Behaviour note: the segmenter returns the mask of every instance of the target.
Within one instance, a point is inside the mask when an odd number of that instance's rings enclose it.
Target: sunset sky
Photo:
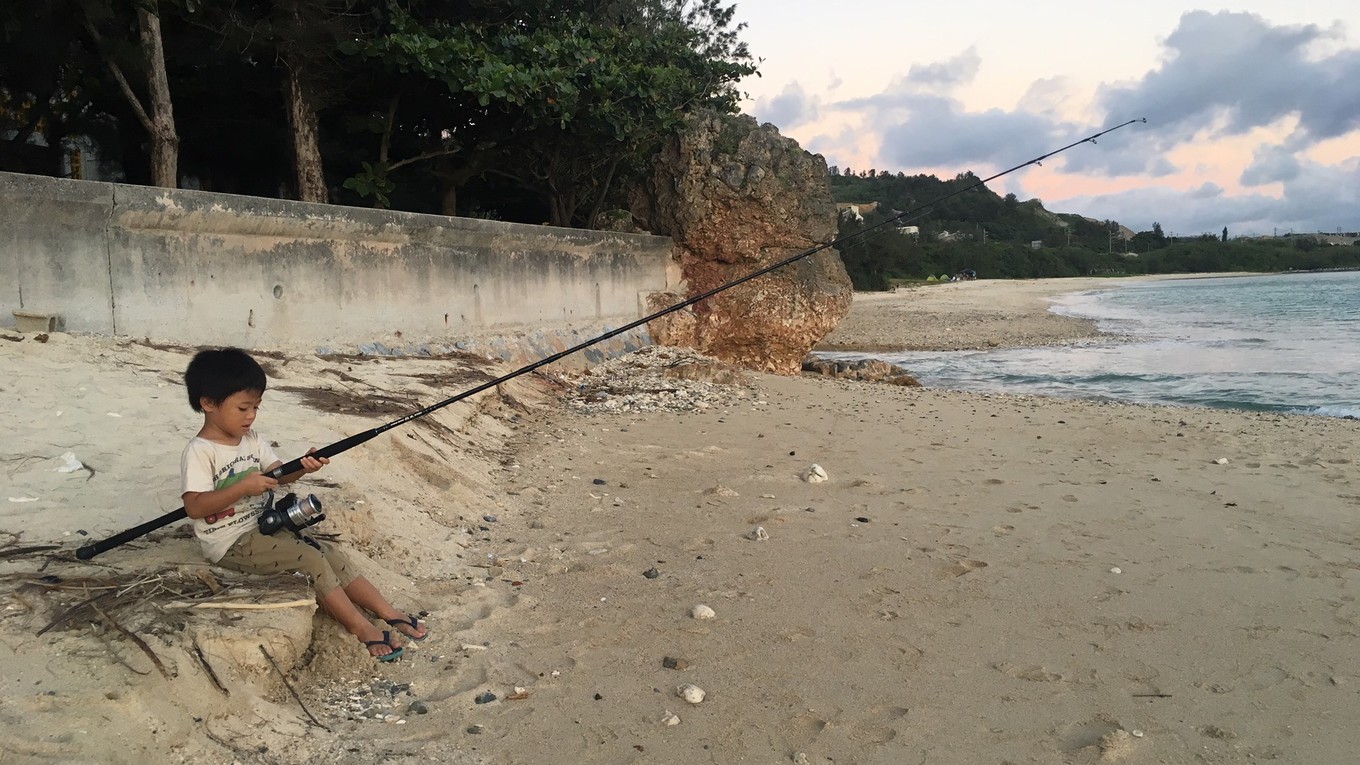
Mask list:
[[[744,81],[744,110],[837,166],[952,176],[967,169],[984,178],[1120,122],[1145,116],[1147,120],[990,184],[995,191],[1042,199],[1047,209],[1118,220],[1137,232],[1159,222],[1168,234],[1218,233],[1227,225],[1231,235],[1360,230],[1360,2],[1298,0],[1245,2],[1229,7],[1152,0],[1124,3],[1043,0],[1027,3],[968,0],[930,4],[864,0],[849,4],[804,0],[743,0],[736,13],[762,76]]]

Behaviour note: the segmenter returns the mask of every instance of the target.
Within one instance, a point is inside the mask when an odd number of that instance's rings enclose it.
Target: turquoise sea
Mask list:
[[[968,352],[870,354],[907,368],[929,387],[1295,413],[1360,418],[1360,272],[1328,272],[1144,282],[1060,296],[1054,304],[1055,312],[1094,319],[1103,331],[1128,338],[1127,342],[1097,342],[1075,346]],[[867,354],[826,354],[830,357],[863,358]]]

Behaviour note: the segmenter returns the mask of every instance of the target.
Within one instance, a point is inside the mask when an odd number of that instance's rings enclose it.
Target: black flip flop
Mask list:
[[[413,630],[419,630],[421,620],[414,615],[408,614],[405,619],[385,619],[384,621],[391,626],[396,627],[399,625],[404,625],[409,627]],[[423,641],[429,637],[430,633],[427,625],[425,630],[425,634],[419,637],[412,636],[403,632],[402,635],[407,638],[414,641],[419,642]]]
[[[364,641],[364,645],[369,648],[374,646],[385,645],[392,649],[390,653],[382,655],[373,655],[380,662],[393,662],[399,660],[403,654],[404,650],[402,647],[394,646],[391,641],[391,635],[390,631],[382,631],[383,639],[376,641]]]

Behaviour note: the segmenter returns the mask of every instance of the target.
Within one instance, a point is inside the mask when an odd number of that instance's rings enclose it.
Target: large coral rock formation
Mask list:
[[[686,132],[658,155],[652,176],[633,197],[633,215],[647,230],[674,238],[685,294],[661,293],[651,296],[649,309],[654,312],[834,238],[837,215],[825,181],[827,169],[823,158],[806,152],[771,125],[758,125],[752,117],[709,114],[695,116]],[[854,289],[837,252],[829,248],[648,324],[657,343],[692,347],[722,360],[765,371],[796,375],[806,353],[848,313]]]

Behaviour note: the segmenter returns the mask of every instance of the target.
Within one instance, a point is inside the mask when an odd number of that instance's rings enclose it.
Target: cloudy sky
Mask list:
[[[1148,123],[1133,125],[990,184],[995,190],[1043,200],[1048,209],[1117,220],[1135,230],[1147,230],[1157,220],[1168,234],[1219,233],[1225,224],[1233,234],[1360,230],[1360,2],[1352,0],[1243,1],[1232,7],[1154,0],[1120,3],[1039,0],[1029,3],[970,0],[931,4],[868,0],[850,3],[804,0],[738,0],[737,19],[749,25],[741,36],[762,60],[760,77],[742,83],[749,97],[743,109],[840,167],[934,174],[948,177],[969,169],[983,178],[1128,119],[1147,117]]]

